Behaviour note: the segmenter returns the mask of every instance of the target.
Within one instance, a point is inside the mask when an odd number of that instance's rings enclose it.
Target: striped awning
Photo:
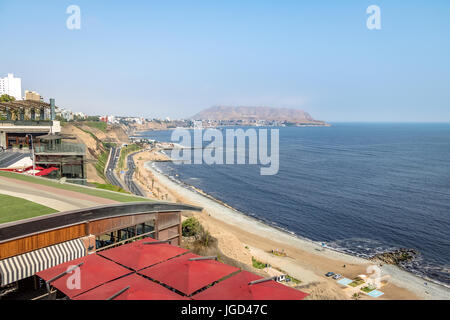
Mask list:
[[[81,239],[77,239],[58,244],[6,259],[0,261],[0,276],[1,286],[3,286],[31,276],[38,272],[42,271],[68,261],[76,259],[86,255],[86,249]]]

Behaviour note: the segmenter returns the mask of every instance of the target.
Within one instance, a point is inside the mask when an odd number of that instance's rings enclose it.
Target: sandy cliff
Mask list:
[[[75,142],[84,144],[86,147],[86,154],[87,164],[86,162],[87,178],[88,182],[107,183],[98,172],[95,166],[101,154],[108,151],[104,146],[103,142],[123,144],[128,142],[128,137],[126,134],[125,128],[121,126],[108,126],[106,132],[99,129],[78,123],[75,124],[67,123],[62,126],[62,134],[69,134],[75,137]]]

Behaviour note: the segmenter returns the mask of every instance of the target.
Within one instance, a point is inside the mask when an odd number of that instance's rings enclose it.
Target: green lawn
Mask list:
[[[96,187],[97,188],[112,191],[124,193],[129,194],[129,192],[125,190],[118,186],[110,184],[103,184],[95,182],[93,183]]]
[[[107,130],[107,124],[105,122],[99,121],[85,121],[84,124],[90,127],[99,129],[100,130],[104,132],[108,131]]]
[[[48,214],[58,212],[58,211],[53,209],[30,201],[20,198],[0,194],[0,224],[34,217]]]
[[[151,199],[138,197],[117,192],[111,192],[99,190],[94,188],[90,188],[79,186],[69,183],[61,184],[56,181],[48,179],[29,176],[23,174],[19,174],[10,172],[0,171],[0,176],[11,178],[19,180],[52,187],[67,190],[95,196],[109,199],[120,202],[152,201]]]
[[[370,286],[366,286],[366,287],[361,288],[361,290],[367,293],[369,293],[374,290],[376,289]]]
[[[358,277],[352,280],[354,281],[350,283],[349,286],[354,287],[356,287],[364,283],[365,281],[362,279]]]

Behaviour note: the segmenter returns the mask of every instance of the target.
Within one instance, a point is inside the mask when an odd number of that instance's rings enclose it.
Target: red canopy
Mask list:
[[[49,167],[51,168],[44,169],[38,173],[34,174],[37,176],[43,176],[47,175],[56,170],[60,170],[59,169],[54,167]]]
[[[154,282],[136,274],[132,274],[107,283],[75,297],[74,300],[105,300],[120,292],[120,291],[129,286],[129,289],[128,289],[113,299],[114,300],[188,300],[188,298],[182,296]]]
[[[205,260],[189,261],[190,258],[198,258],[199,256],[189,253],[140,271],[139,273],[165,284],[186,294],[189,295],[202,288],[238,270],[237,268],[223,264],[214,260]]]
[[[125,245],[99,252],[99,254],[122,265],[130,268],[134,270],[139,270],[153,265],[162,262],[179,255],[188,251],[188,250],[165,243],[151,244],[142,244],[145,242],[153,242],[157,241],[149,237],[141,240]]]
[[[68,284],[74,285],[73,277],[77,274],[74,272],[66,274],[50,284],[64,293],[70,298],[87,291],[109,281],[113,280],[130,273],[131,271],[115,263],[95,254],[92,254],[87,256],[64,263],[37,273],[35,274],[47,281],[66,271],[71,267],[83,263],[79,268],[80,280],[80,288],[69,288]]]
[[[263,278],[246,271],[241,271],[241,272],[225,280],[220,282],[209,288],[193,296],[193,299],[198,300],[303,300],[308,294],[276,282],[274,280],[262,282],[250,285],[249,282]]]

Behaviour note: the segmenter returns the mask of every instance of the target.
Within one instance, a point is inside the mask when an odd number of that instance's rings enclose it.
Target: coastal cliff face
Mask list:
[[[166,122],[162,121],[150,121],[152,122],[147,122],[143,124],[140,124],[132,123],[128,125],[128,129],[132,132],[144,131],[157,130],[167,130],[170,126],[170,124]]]
[[[307,112],[297,109],[262,107],[243,107],[221,106],[215,106],[202,111],[193,116],[192,119],[197,120],[257,120],[280,121],[286,121],[302,123],[317,122],[317,120],[313,119]]]
[[[121,126],[110,126],[108,125],[105,131],[103,131],[97,128],[79,122],[77,123],[65,123],[62,127],[62,133],[71,135],[71,136],[75,137],[75,143],[80,143],[85,145],[86,149],[86,160],[87,180],[88,182],[107,183],[103,177],[103,176],[96,167],[98,159],[108,151],[104,144],[105,143],[116,143],[120,144],[128,142],[128,137],[125,129]]]

